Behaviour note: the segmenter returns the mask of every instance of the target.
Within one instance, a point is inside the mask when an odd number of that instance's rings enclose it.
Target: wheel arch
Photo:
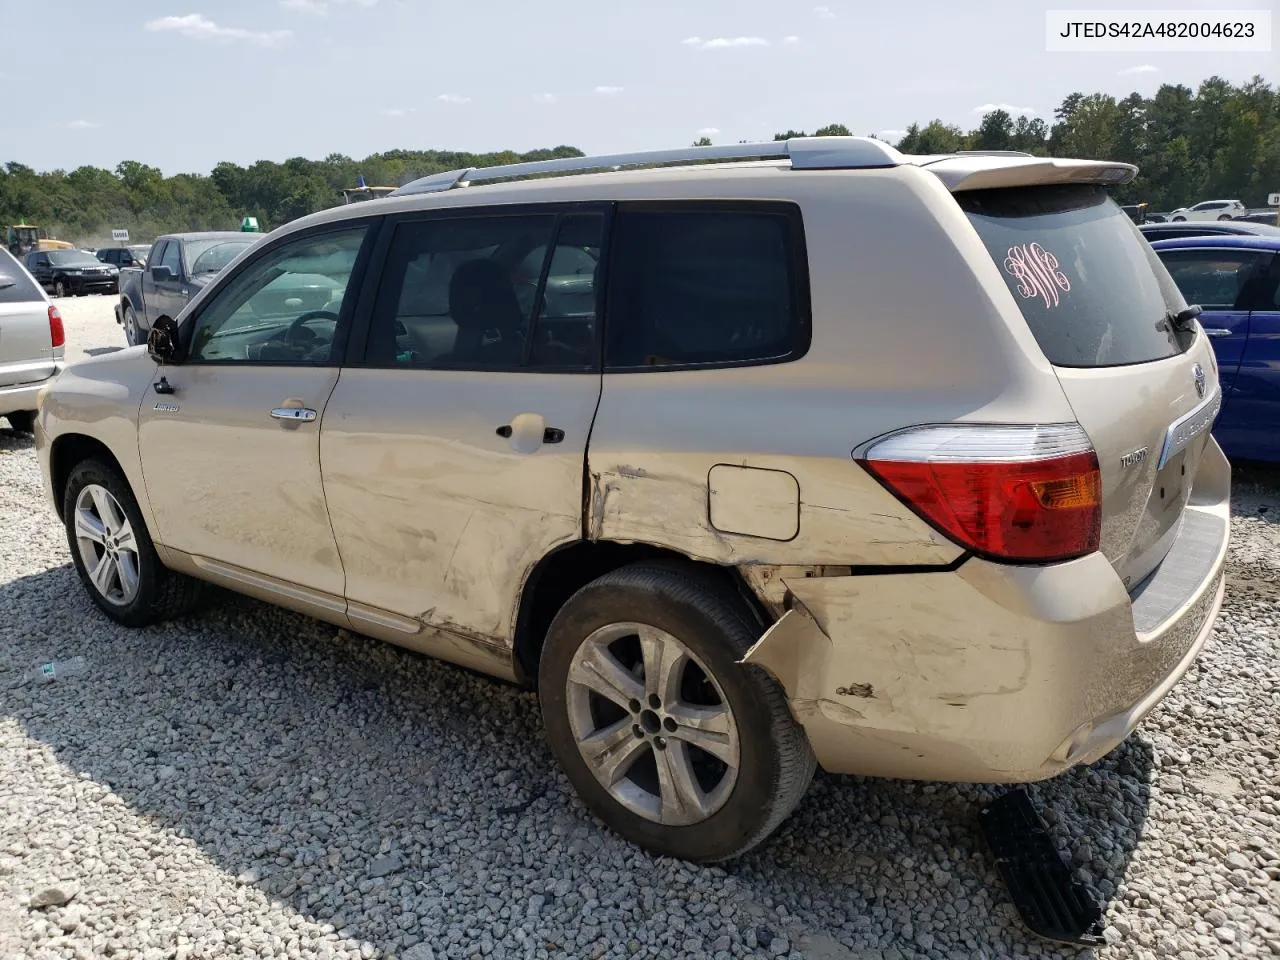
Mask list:
[[[673,560],[696,567],[709,577],[731,585],[751,610],[763,631],[773,620],[737,568],[704,561],[671,549],[648,543],[578,540],[552,550],[535,565],[525,579],[517,612],[512,655],[517,679],[524,686],[536,689],[540,656],[552,620],[567,600],[582,587],[601,576],[633,563],[656,560]]]
[[[71,474],[77,465],[89,459],[99,459],[111,466],[128,482],[128,474],[107,445],[92,437],[82,434],[70,433],[56,437],[50,447],[49,471],[55,509],[60,519],[65,520],[63,513],[63,501]],[[137,500],[137,491],[133,491]]]

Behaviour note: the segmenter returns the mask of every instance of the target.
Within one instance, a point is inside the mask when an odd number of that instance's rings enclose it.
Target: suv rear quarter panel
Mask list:
[[[808,353],[793,362],[715,369],[607,372],[589,451],[588,533],[594,539],[652,543],[723,564],[894,565],[946,564],[958,557],[961,549],[928,526],[852,461],[852,449],[884,433],[920,423],[961,421],[1054,422],[1074,420],[1059,383],[1024,322],[1010,323],[1008,291],[994,263],[944,185],[927,171],[911,167],[872,171],[743,171],[699,185],[708,198],[791,199],[799,204],[805,225],[813,338]],[[744,475],[724,490],[754,492],[752,507],[761,517],[759,528],[746,534],[715,528],[709,474],[718,465],[784,471],[795,478],[794,491],[771,476]],[[785,541],[783,517],[798,511],[798,531]]]

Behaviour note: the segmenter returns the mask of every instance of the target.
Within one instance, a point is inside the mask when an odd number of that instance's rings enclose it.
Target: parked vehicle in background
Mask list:
[[[1233,200],[1216,200],[1204,201],[1193,206],[1180,208],[1171,212],[1170,218],[1173,222],[1196,221],[1209,221],[1228,220],[1240,213],[1246,212],[1247,208],[1239,199]]]
[[[1156,212],[1146,211],[1144,219],[1144,223],[1163,223],[1167,221],[1169,216],[1168,212]]]
[[[127,342],[132,345],[143,343],[155,318],[161,315],[176,316],[191,298],[240,253],[260,240],[260,235],[226,231],[165,235],[156,240],[143,260],[145,267],[123,268],[120,275],[120,300],[115,309],[116,321],[123,327]]]
[[[1223,407],[1213,432],[1228,456],[1280,462],[1280,237],[1216,236],[1156,242],[1153,246],[1188,303],[1200,305],[1204,311],[1198,319],[1214,346],[1223,394]]]
[[[143,256],[137,253],[130,247],[109,247],[99,249],[94,253],[99,261],[110,264],[122,269],[128,267],[145,267],[145,260]]]
[[[190,609],[204,579],[538,689],[550,747],[589,807],[622,835],[655,852],[704,862],[735,856],[767,837],[799,802],[815,769],[892,777],[1012,782],[1049,777],[1110,752],[1192,665],[1222,605],[1230,468],[1208,431],[1220,402],[1211,347],[1154,253],[1107,193],[1137,172],[1126,164],[1008,155],[905,156],[874,138],[826,137],[452,171],[401,187],[394,201],[341,205],[279,229],[212,281],[177,318],[157,317],[146,351],[122,350],[70,368],[44,398],[36,451],[85,589],[109,618],[137,627]],[[326,279],[328,302],[296,295],[317,286]]]
[[[11,427],[18,432],[32,432],[38,394],[63,368],[65,338],[61,317],[40,286],[20,262],[5,250],[0,249],[0,417],[7,418]]]
[[[1152,241],[1200,236],[1273,236],[1280,237],[1280,227],[1237,220],[1201,223],[1145,223],[1138,228],[1146,239]]]
[[[1136,224],[1141,224],[1147,221],[1146,215],[1147,203],[1141,203],[1139,204],[1125,205],[1121,206],[1122,211]]]
[[[1273,210],[1269,211],[1253,212],[1232,218],[1232,222],[1245,222],[1272,225],[1280,227],[1280,212]]]
[[[108,264],[101,263],[94,255],[78,250],[29,251],[26,258],[26,267],[39,284],[46,290],[58,297],[73,295],[79,296],[91,293],[113,293],[119,290],[119,269]]]

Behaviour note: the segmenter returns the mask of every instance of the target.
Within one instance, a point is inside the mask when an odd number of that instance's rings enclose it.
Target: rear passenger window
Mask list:
[[[1201,250],[1171,250],[1159,251],[1159,255],[1188,304],[1196,304],[1207,310],[1248,310],[1259,297],[1253,296],[1259,284],[1265,279],[1265,274],[1260,268],[1264,256],[1261,252],[1223,249],[1205,249]]]
[[[796,359],[808,349],[810,329],[802,228],[798,208],[788,203],[702,203],[620,206],[610,260],[606,366],[613,369],[764,363]]]
[[[369,361],[377,365],[481,370],[532,368],[574,369],[595,366],[596,281],[605,218],[596,213],[562,215],[551,213],[508,216],[493,214],[404,223],[396,228],[382,276],[370,333]]]
[[[0,249],[0,304],[34,301],[41,301],[43,298],[38,285],[33,282],[29,275],[22,267],[7,251]]]

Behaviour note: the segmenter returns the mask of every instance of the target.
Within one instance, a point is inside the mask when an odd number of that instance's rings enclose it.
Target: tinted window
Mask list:
[[[153,260],[153,266],[160,266],[163,262],[163,257],[170,243],[167,241],[161,241],[157,245],[153,250],[154,257]]]
[[[1149,244],[1101,187],[1072,185],[1066,186],[963,192],[955,195],[992,256],[1039,345],[1050,362],[1064,367],[1103,367],[1149,362],[1178,354],[1185,346],[1168,320],[1168,312],[1182,309],[1181,297]]]
[[[1264,275],[1257,270],[1265,256],[1257,251],[1218,249],[1200,250],[1173,250],[1159,251],[1159,255],[1188,304],[1197,304],[1207,310],[1248,310],[1258,283]]]
[[[258,238],[246,240],[239,239],[191,241],[187,243],[186,255],[192,276],[204,273],[216,273],[225,267],[244,250],[256,243]]]
[[[5,249],[0,249],[0,304],[33,301],[38,301],[42,299],[39,289],[19,263]]]
[[[205,304],[196,319],[189,359],[203,362],[254,361],[266,364],[325,363],[335,360],[334,347],[352,272],[366,232],[365,224],[328,234],[299,238],[285,243],[244,267]]]
[[[550,213],[506,216],[489,214],[403,223],[396,227],[380,283],[370,336],[369,361],[381,365],[479,369],[512,369],[531,364],[575,366],[590,363],[594,296],[589,277],[586,311],[567,282],[577,274],[549,278],[546,296],[538,298],[547,251],[560,235],[566,245],[576,243],[598,253],[603,219],[594,215],[561,218]],[[538,327],[534,304],[540,302],[543,323]],[[581,350],[585,331],[587,350]]]
[[[657,208],[625,205],[619,210],[610,262],[606,363],[611,369],[698,364],[758,363],[795,359],[808,348],[809,329],[802,233],[798,209],[788,204],[724,204],[704,202]]]

